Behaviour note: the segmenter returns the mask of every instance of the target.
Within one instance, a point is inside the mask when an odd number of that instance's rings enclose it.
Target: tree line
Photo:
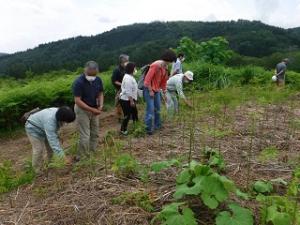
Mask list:
[[[237,65],[247,63],[248,57],[252,60],[277,53],[296,52],[300,47],[300,28],[284,29],[267,25],[258,21],[254,21],[238,20],[240,21],[216,22],[155,22],[147,24],[135,24],[126,26],[122,26],[95,36],[85,37],[81,36],[39,45],[38,47],[26,51],[0,57],[0,74],[21,78],[25,76],[26,72],[32,74],[39,74],[55,70],[65,69],[73,71],[82,66],[84,62],[93,59],[100,63],[101,70],[106,70],[112,65],[116,64],[119,53],[128,53],[138,66],[146,64],[158,58],[163,49],[176,47],[181,39],[186,36],[197,42],[205,41],[213,37],[222,36],[226,38],[229,42],[230,48],[237,54],[235,58]]]

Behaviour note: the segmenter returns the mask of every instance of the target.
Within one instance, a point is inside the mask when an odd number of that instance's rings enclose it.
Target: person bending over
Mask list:
[[[75,114],[71,108],[65,106],[58,108],[48,108],[35,113],[29,116],[25,124],[25,129],[30,142],[32,146],[32,164],[33,168],[37,175],[39,175],[42,173],[43,159],[44,153],[46,152],[48,162],[52,157],[53,153],[58,156],[65,159],[66,164],[71,164],[71,159],[65,156],[64,152],[59,142],[58,131],[65,123],[72,123],[75,119]]]

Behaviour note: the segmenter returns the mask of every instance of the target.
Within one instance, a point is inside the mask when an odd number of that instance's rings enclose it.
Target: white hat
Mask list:
[[[190,71],[186,71],[184,74],[184,75],[188,80],[193,81],[193,74],[194,76],[193,72]]]

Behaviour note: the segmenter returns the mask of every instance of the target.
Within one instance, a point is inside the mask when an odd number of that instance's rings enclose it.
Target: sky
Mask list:
[[[180,0],[82,0],[0,0],[0,52],[13,53],[35,47],[40,44],[81,35],[86,36],[98,34],[112,29],[118,26],[141,22],[190,20],[197,21],[218,21],[244,19],[251,20],[260,20],[268,24],[286,28],[300,27],[300,0]]]

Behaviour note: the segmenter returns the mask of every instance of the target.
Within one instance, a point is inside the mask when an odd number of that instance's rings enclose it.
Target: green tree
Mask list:
[[[176,50],[178,52],[182,52],[185,54],[188,61],[196,61],[198,60],[210,63],[217,64],[221,64],[225,63],[233,56],[233,52],[229,47],[229,42],[223,37],[215,37],[205,42],[197,43],[195,42],[191,39],[187,37],[183,37],[180,41],[178,46]]]

